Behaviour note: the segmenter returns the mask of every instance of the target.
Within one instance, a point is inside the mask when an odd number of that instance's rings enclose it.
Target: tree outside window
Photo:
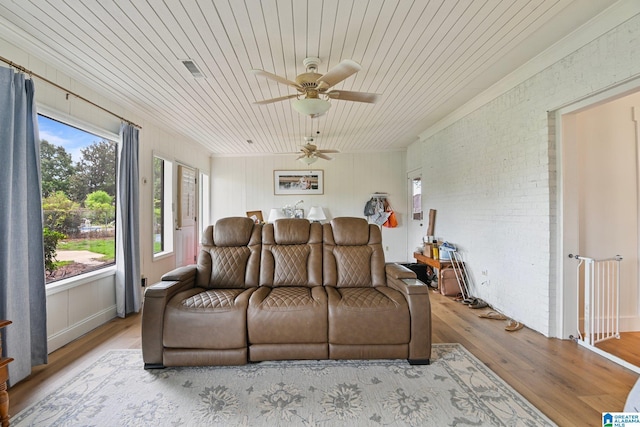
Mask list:
[[[115,264],[115,236],[117,143],[48,118],[39,114],[38,119],[41,142],[40,148],[41,162],[45,251],[45,266],[49,283]]]

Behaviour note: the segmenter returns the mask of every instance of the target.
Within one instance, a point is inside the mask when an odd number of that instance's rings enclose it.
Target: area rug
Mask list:
[[[139,350],[111,350],[55,392],[10,419],[13,426],[284,426],[554,426],[551,421],[459,344],[434,344],[431,366],[411,366],[405,360],[264,362],[232,367],[205,367],[171,368],[145,371]]]

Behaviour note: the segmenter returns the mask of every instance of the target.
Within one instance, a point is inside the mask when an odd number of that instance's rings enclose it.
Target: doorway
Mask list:
[[[560,148],[559,176],[561,200],[561,230],[562,312],[562,338],[576,337],[580,324],[584,322],[578,296],[579,288],[577,263],[569,254],[599,259],[621,255],[623,259],[620,264],[620,307],[619,326],[621,339],[613,339],[595,345],[594,351],[620,363],[640,367],[640,360],[636,357],[629,357],[629,348],[637,344],[640,334],[640,303],[638,258],[640,243],[640,160],[638,119],[640,115],[640,89],[635,81],[635,88],[621,87],[560,110],[557,115],[559,128]]]

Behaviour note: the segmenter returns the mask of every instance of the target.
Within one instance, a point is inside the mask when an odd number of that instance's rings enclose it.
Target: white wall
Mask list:
[[[621,24],[595,39],[573,36],[573,41],[587,40],[564,57],[512,84],[509,89],[480,105],[461,110],[455,121],[447,120],[433,127],[433,131],[424,133],[422,140],[408,149],[410,153],[422,152],[423,194],[424,210],[437,209],[436,234],[458,245],[465,256],[474,285],[473,294],[486,300],[497,309],[546,335],[556,335],[556,296],[562,284],[556,282],[558,255],[556,247],[557,206],[556,146],[552,136],[555,130],[548,112],[640,74],[640,15],[627,16]],[[483,270],[489,271],[487,276],[480,275]]]
[[[287,204],[294,204],[301,198],[304,202],[299,206],[305,209],[305,215],[311,206],[322,206],[329,219],[341,216],[363,217],[364,206],[373,192],[385,192],[389,194],[389,200],[398,218],[399,224],[397,228],[392,229],[381,227],[386,261],[406,261],[406,252],[407,192],[405,166],[405,151],[379,153],[335,154],[332,161],[319,160],[309,168],[295,159],[294,155],[263,156],[257,157],[212,157],[211,177],[212,221],[229,216],[245,216],[247,211],[262,210],[265,220],[271,208],[279,208]],[[324,173],[324,194],[303,196],[287,195],[274,195],[273,170],[322,169]]]
[[[0,51],[4,57],[44,77],[141,126],[139,156],[141,181],[140,185],[141,273],[147,277],[150,284],[158,280],[162,274],[175,267],[175,257],[171,255],[158,260],[153,260],[152,209],[152,153],[156,150],[162,153],[170,160],[183,163],[208,172],[210,153],[201,146],[142,118],[113,102],[24,50],[0,38]],[[47,286],[47,315],[49,351],[55,350],[115,316],[115,287],[113,269],[107,269],[95,275],[84,276],[80,279],[68,279]],[[46,108],[47,112],[54,112],[59,120],[70,116],[89,131],[102,130],[118,135],[120,126],[120,120],[72,96],[67,97],[66,93],[34,77],[37,108]]]

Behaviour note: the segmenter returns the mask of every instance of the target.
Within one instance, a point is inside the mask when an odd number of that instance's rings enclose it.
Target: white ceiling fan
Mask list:
[[[317,145],[313,144],[316,139],[312,136],[303,137],[306,142],[307,143],[299,148],[301,153],[297,159],[307,164],[311,164],[320,159],[329,160],[333,159],[325,154],[338,153],[340,152],[337,150],[322,150],[318,149]]]
[[[326,113],[330,107],[329,99],[333,99],[369,103],[375,103],[379,94],[372,93],[329,89],[360,70],[362,66],[351,60],[344,60],[323,75],[316,72],[321,61],[319,58],[310,57],[304,59],[303,63],[307,71],[297,76],[295,82],[263,70],[256,69],[250,70],[254,75],[266,78],[295,88],[300,93],[254,102],[258,105],[263,105],[290,99],[297,98],[291,105],[302,114],[308,115],[314,118]]]

